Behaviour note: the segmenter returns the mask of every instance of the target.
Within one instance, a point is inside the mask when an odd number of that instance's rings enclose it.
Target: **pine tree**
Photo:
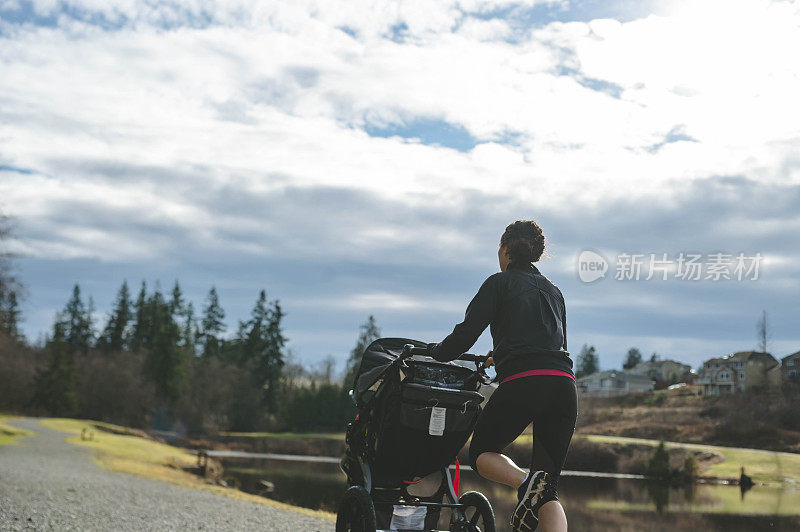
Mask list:
[[[19,325],[22,320],[15,291],[10,291],[6,294],[0,291],[0,333],[4,334],[12,339],[18,341],[22,341],[23,337],[19,329]]]
[[[196,355],[196,347],[198,332],[193,303],[189,302],[186,306],[184,324],[182,330],[182,344],[185,350],[192,355]]]
[[[282,369],[285,364],[285,345],[287,340],[283,335],[281,324],[284,314],[278,301],[274,301],[268,312],[268,323],[265,349],[258,354],[256,375],[263,384],[264,394],[264,404],[269,411],[274,411],[276,407],[277,386],[281,376]]]
[[[134,310],[133,323],[127,344],[131,350],[135,352],[141,350],[145,344],[147,331],[149,327],[147,308],[147,289],[145,281],[142,281],[141,287],[136,301],[134,305]]]
[[[78,352],[85,353],[91,347],[94,335],[92,318],[90,312],[93,305],[91,303],[88,309],[81,297],[79,285],[76,284],[73,289],[72,296],[66,305],[61,315],[64,336],[64,340],[71,352]]]
[[[74,392],[74,363],[75,351],[67,340],[69,333],[68,328],[70,324],[68,317],[62,313],[57,313],[53,329],[52,339],[47,343],[48,360],[47,365],[38,369],[34,377],[34,393],[31,401],[32,405],[42,409],[49,415],[62,416],[68,416],[73,414],[77,403],[77,399]]]
[[[259,358],[266,351],[269,340],[269,332],[270,314],[267,304],[266,292],[261,290],[255,305],[251,312],[251,319],[246,322],[240,322],[237,335],[239,347],[239,356],[237,362],[242,365]]]
[[[344,380],[344,388],[349,391],[349,386],[353,386],[353,382],[364,351],[372,342],[380,337],[380,330],[376,323],[374,316],[370,315],[365,323],[360,326],[360,332],[355,346],[351,352],[348,359],[347,368]]]
[[[160,291],[156,290],[149,300],[146,306],[148,310],[150,326],[147,336],[145,365],[144,369],[145,373],[154,383],[159,399],[166,404],[171,405],[180,397],[184,378],[184,361],[186,352],[181,346],[181,328],[173,318],[170,304],[166,302]]]
[[[23,288],[21,284],[13,273],[13,265],[12,261],[14,254],[8,251],[2,243],[13,238],[13,228],[10,218],[0,211],[0,332],[2,332],[4,327],[11,327],[10,322],[18,324],[20,320],[16,301],[21,295]],[[17,313],[16,317],[8,315],[9,310],[12,306]]]
[[[224,321],[225,313],[219,303],[219,298],[215,287],[212,287],[209,293],[202,323],[203,351],[203,355],[207,357],[215,356],[219,356],[221,351],[221,335],[225,332],[226,328]]]
[[[184,316],[186,311],[184,298],[178,281],[176,279],[172,292],[172,297],[169,304],[169,309],[171,314],[175,317],[180,316]]]
[[[129,325],[133,317],[132,307],[130,299],[130,293],[128,288],[127,281],[124,281],[119,291],[107,324],[98,340],[98,347],[106,353],[122,351],[126,346],[126,342],[129,336]]]

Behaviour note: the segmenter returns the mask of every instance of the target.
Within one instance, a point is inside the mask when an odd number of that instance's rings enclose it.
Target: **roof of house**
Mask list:
[[[782,361],[785,360],[792,358],[800,358],[800,351],[793,353],[785,356],[781,359]]]
[[[679,362],[674,360],[668,359],[663,360],[649,361],[643,361],[638,363],[635,367],[638,368],[654,368],[663,366],[666,363],[671,363],[676,364],[690,368],[690,365]]]
[[[710,362],[717,360],[721,362],[745,362],[751,359],[760,359],[766,361],[771,366],[777,365],[778,361],[770,354],[765,352],[751,351],[736,352],[722,357],[714,357],[705,361],[704,365]]]

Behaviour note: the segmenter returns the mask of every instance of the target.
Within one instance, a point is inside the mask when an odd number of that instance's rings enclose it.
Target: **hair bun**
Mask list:
[[[545,238],[541,228],[534,220],[519,220],[507,226],[504,233],[501,238],[500,245],[505,246],[512,263],[524,264],[538,261],[544,252],[545,244]]]

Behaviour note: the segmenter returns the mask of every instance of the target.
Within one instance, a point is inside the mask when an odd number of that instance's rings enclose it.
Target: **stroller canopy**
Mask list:
[[[425,348],[428,344],[416,340],[404,338],[379,338],[371,343],[364,351],[360,365],[355,378],[353,389],[356,397],[360,397],[369,387],[373,385],[377,377],[402,353],[403,347],[407,344],[411,344],[417,347]]]

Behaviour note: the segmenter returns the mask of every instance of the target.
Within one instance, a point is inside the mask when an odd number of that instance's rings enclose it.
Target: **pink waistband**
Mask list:
[[[561,376],[567,377],[575,381],[574,376],[567,372],[559,370],[549,369],[535,369],[514,374],[504,379],[500,384],[523,377],[540,375]]]

